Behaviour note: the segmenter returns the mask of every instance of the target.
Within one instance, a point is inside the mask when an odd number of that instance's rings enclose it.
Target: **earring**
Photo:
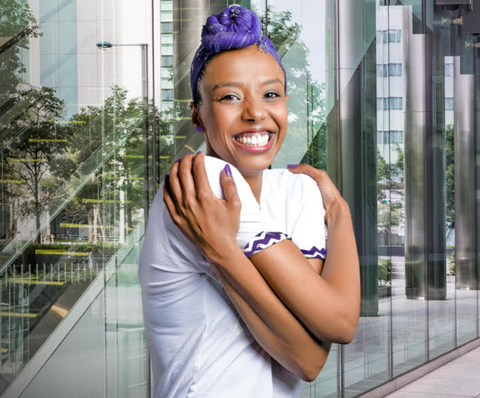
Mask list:
[[[205,130],[200,126],[196,126],[196,131],[198,132],[202,132]]]

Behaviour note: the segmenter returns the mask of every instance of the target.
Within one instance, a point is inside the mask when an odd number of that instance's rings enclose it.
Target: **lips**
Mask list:
[[[271,148],[272,142],[273,133],[266,130],[258,130],[256,131],[249,131],[243,132],[234,136],[234,141],[235,145],[248,152],[255,153],[263,152]]]
[[[270,139],[270,135],[266,130],[261,132],[252,132],[254,133],[249,132],[240,134],[234,137],[236,141],[237,141],[244,145],[248,146],[257,147],[261,147],[266,145]]]

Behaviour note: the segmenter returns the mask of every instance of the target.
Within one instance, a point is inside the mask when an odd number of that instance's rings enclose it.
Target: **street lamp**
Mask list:
[[[144,109],[143,131],[144,145],[144,206],[145,228],[147,223],[149,211],[149,189],[148,148],[148,44],[144,43],[136,44],[115,44],[105,41],[96,43],[97,48],[104,51],[108,51],[114,46],[118,47],[122,46],[127,47],[141,47],[142,63],[142,93]],[[147,347],[146,354],[146,379],[147,397],[151,398],[151,363],[149,351]],[[156,168],[155,149],[156,136],[154,126],[153,131],[153,149],[154,153],[152,157],[154,183],[155,185],[155,172]]]
[[[149,156],[148,149],[148,44],[144,43],[132,44],[123,44],[113,43],[106,41],[101,41],[96,43],[97,48],[103,51],[107,51],[114,47],[141,47],[142,71],[141,75],[142,83],[142,90],[144,118],[143,123],[144,153],[144,211],[145,223],[147,222],[149,211],[149,180],[148,157]],[[152,161],[154,162],[153,167],[155,171],[155,159],[153,156]]]

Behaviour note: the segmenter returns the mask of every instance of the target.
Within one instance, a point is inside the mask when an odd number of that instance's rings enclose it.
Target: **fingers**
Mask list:
[[[184,205],[188,204],[193,202],[196,197],[195,184],[192,172],[194,154],[189,154],[184,156],[179,164],[178,175],[183,194],[183,201]]]
[[[168,176],[166,174],[163,189],[163,199],[169,213],[174,223],[178,225],[178,223],[180,219],[179,213],[177,208],[173,197],[172,196],[172,190],[171,190]]]
[[[241,209],[241,203],[236,186],[234,179],[232,175],[231,167],[227,164],[224,169],[221,175],[221,181],[227,206],[227,207],[232,208]]]
[[[198,200],[202,202],[214,198],[216,198],[210,186],[205,166],[205,159],[204,155],[200,151],[193,159],[193,173],[194,183],[197,191],[196,192]]]
[[[299,165],[289,165],[288,168],[292,173],[299,174],[305,174],[314,179],[321,193],[323,200],[325,210],[328,211],[331,206],[338,202],[344,203],[344,201],[341,195],[338,190],[329,177],[325,170],[319,170],[309,165],[305,164],[301,164]]]
[[[322,180],[329,179],[328,175],[324,170],[320,170],[306,164],[301,164],[299,165],[288,165],[288,170],[295,174],[304,174],[308,175],[314,179],[318,182],[318,180]]]

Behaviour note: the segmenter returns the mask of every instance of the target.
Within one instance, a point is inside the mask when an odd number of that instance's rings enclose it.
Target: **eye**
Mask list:
[[[270,99],[271,99],[275,98],[280,97],[280,94],[276,93],[278,92],[270,91],[272,92],[268,92],[265,94],[265,98]]]
[[[233,94],[227,94],[223,96],[219,99],[222,101],[224,100],[229,101],[239,100],[239,97],[237,95]]]

